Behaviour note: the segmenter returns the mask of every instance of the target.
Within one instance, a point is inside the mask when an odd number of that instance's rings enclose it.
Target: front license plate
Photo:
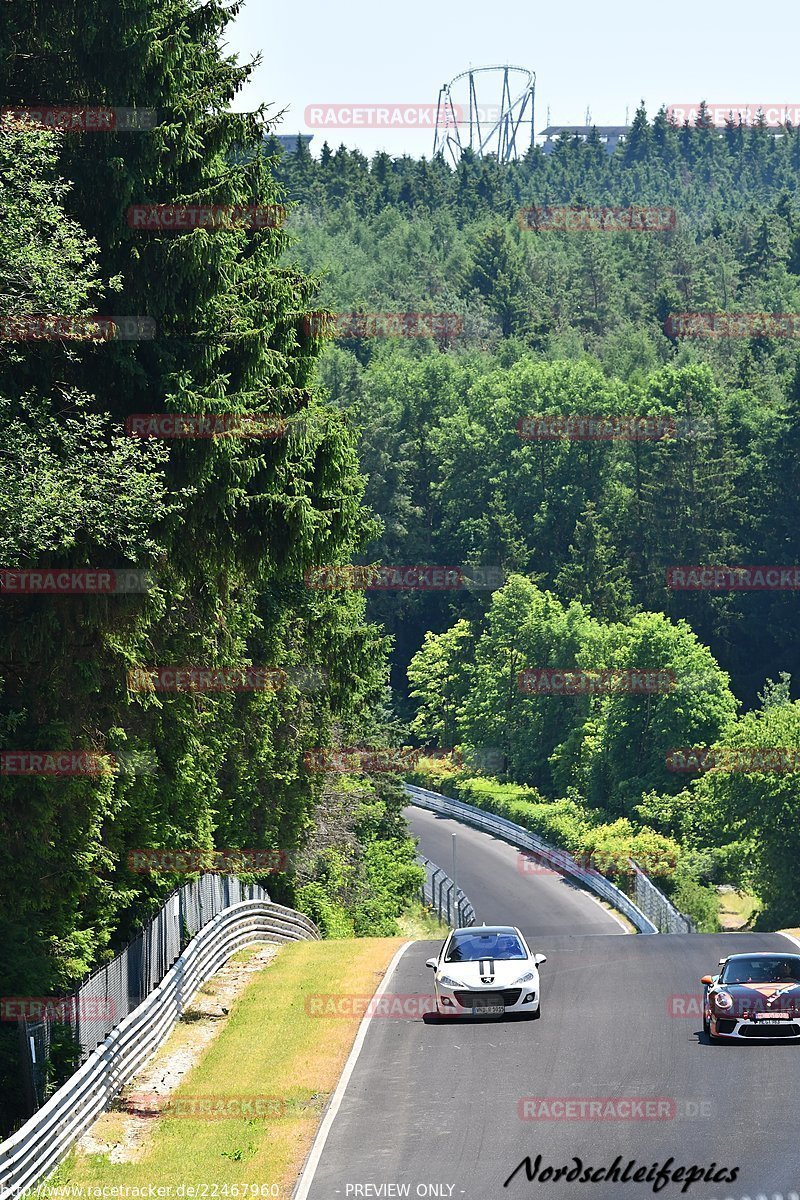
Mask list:
[[[765,1017],[755,1013],[755,1018],[760,1024],[773,1025],[781,1024],[784,1021],[789,1019],[789,1014],[784,1014],[783,1016]]]
[[[504,1005],[486,1005],[484,1006],[476,1006],[472,1008],[472,1015],[503,1015],[505,1011]]]

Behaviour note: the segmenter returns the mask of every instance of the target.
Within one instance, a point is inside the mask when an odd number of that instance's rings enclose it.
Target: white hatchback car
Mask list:
[[[547,960],[545,955],[532,953],[519,929],[511,926],[484,926],[454,929],[445,942],[438,958],[428,958],[426,965],[435,971],[434,983],[437,1011],[441,1016],[501,1016],[507,1013],[527,1014],[531,1019],[539,1019],[541,1012],[539,966]]]

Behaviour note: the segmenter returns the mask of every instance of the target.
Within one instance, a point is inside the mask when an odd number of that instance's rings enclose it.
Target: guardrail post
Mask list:
[[[23,1080],[23,1088],[25,1095],[27,1114],[33,1114],[40,1106],[35,1077],[35,1069],[32,1056],[32,1038],[28,1031],[27,1020],[23,1017],[18,1019],[18,1029]]]

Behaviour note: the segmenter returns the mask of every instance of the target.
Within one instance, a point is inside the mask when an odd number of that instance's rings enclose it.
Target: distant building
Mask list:
[[[298,133],[299,134],[284,134],[280,135],[276,134],[272,135],[281,145],[285,153],[294,153],[296,150],[298,136],[307,147],[315,135]]]
[[[586,140],[594,129],[609,154],[613,153],[618,143],[626,137],[631,127],[627,125],[620,126],[568,125],[561,126],[549,126],[539,134],[547,138],[541,148],[545,154],[552,153],[555,147],[555,139],[565,133]]]
[[[263,137],[263,145],[268,144],[272,138],[281,145],[283,152],[291,154],[296,151],[298,136],[307,145],[311,142],[313,135],[308,134],[277,135],[268,133]],[[254,149],[244,149],[238,144],[230,149],[227,156],[229,162],[239,164],[245,163],[252,160],[254,153]]]

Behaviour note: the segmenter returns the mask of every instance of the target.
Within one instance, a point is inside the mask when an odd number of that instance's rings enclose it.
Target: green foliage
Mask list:
[[[325,887],[319,883],[308,883],[297,890],[293,905],[312,919],[326,938],[346,938],[354,936],[354,925],[343,906],[332,902]]]
[[[593,619],[579,602],[566,605],[522,576],[512,576],[504,588],[494,594],[482,627],[471,628],[462,620],[445,635],[429,636],[409,668],[413,696],[421,698],[415,729],[431,737],[444,730],[444,705],[466,751],[486,755],[498,747],[503,753],[509,778],[555,796],[575,786],[594,807],[627,816],[646,791],[671,792],[676,783],[666,764],[671,749],[717,738],[737,711],[727,678],[684,622],[674,624],[659,613],[638,613],[626,623],[604,624]],[[567,671],[629,673],[662,672],[666,690],[649,694],[616,690],[581,695],[525,694],[524,672],[543,668]]]
[[[715,889],[703,885],[693,878],[683,875],[678,878],[671,899],[679,911],[690,917],[697,933],[715,933],[720,931],[719,908],[719,898]]]
[[[642,608],[685,619],[731,675],[738,695],[751,704],[763,682],[760,662],[793,667],[800,645],[791,593],[710,595],[667,590],[665,568],[678,563],[790,563],[800,560],[796,513],[800,379],[797,338],[675,339],[664,331],[670,311],[800,312],[800,223],[795,186],[800,157],[800,130],[777,136],[765,127],[716,133],[702,125],[677,131],[662,112],[650,121],[641,108],[630,139],[610,156],[592,139],[565,138],[550,155],[535,148],[523,161],[505,166],[466,156],[459,169],[378,155],[371,163],[343,148],[319,161],[280,154],[275,169],[301,207],[292,220],[300,239],[283,260],[324,275],[321,295],[333,310],[457,312],[463,319],[463,334],[442,346],[412,339],[403,347],[365,338],[329,348],[320,365],[320,380],[361,429],[360,461],[371,478],[365,500],[384,522],[384,532],[367,549],[373,560],[457,562],[473,559],[533,575],[563,599],[580,599],[596,617],[617,621]],[[521,231],[515,217],[522,206],[559,203],[673,206],[678,226],[668,233]],[[679,432],[658,442],[521,442],[514,426],[524,414],[659,414]],[[474,599],[456,596],[449,608],[429,597],[374,598],[369,610],[396,637],[394,684],[403,692],[403,673],[427,631],[441,633],[457,617],[475,618]]]
[[[727,830],[728,837],[742,842],[747,846],[745,880],[752,884],[764,905],[759,924],[766,929],[794,924],[800,904],[800,885],[797,880],[796,862],[800,846],[796,816],[798,770],[791,764],[800,749],[800,701],[769,703],[765,709],[744,714],[712,747],[718,757],[718,764],[691,784],[695,803],[712,811],[719,825]],[[770,767],[771,751],[783,752],[787,756],[783,766]],[[764,752],[760,765],[757,756],[759,751]]]
[[[416,703],[416,713],[410,728],[423,745],[449,747],[458,741],[457,715],[472,686],[472,666],[470,658],[475,644],[467,620],[461,620],[450,629],[438,635],[428,632],[422,646],[408,667],[408,677],[411,684],[410,694]]]
[[[608,822],[574,792],[567,798],[548,800],[532,788],[469,775],[465,773],[444,780],[429,769],[424,759],[413,778],[424,786],[442,788],[444,793],[482,810],[495,813],[536,834],[576,859],[589,863],[593,868],[624,885],[628,859],[633,858],[662,886],[671,887],[671,882],[682,866],[682,850],[674,840],[624,819]]]
[[[638,110],[629,139],[609,156],[595,138],[564,138],[507,166],[466,154],[460,166],[339,150],[284,155],[267,135],[265,114],[232,111],[252,69],[221,50],[239,0],[36,1],[9,0],[0,84],[6,105],[36,101],[155,108],[159,121],[153,133],[62,136],[5,125],[0,143],[0,205],[15,218],[0,225],[0,315],[126,313],[154,319],[154,341],[0,343],[0,560],[3,566],[135,567],[153,572],[153,590],[123,597],[4,597],[0,638],[0,737],[4,746],[125,751],[152,761],[152,773],[2,780],[0,975],[4,994],[65,991],[122,944],[179,880],[129,874],[126,851],[139,847],[236,846],[288,850],[293,870],[267,881],[273,895],[308,912],[329,937],[389,933],[421,883],[395,780],[322,776],[304,769],[304,752],[329,745],[394,744],[407,727],[421,743],[459,747],[469,769],[429,762],[426,781],[508,816],[576,855],[641,860],[704,931],[716,928],[714,881],[754,886],[764,902],[763,922],[798,923],[795,772],[711,771],[695,781],[669,774],[665,755],[677,746],[798,746],[800,714],[789,680],[800,651],[795,595],[670,592],[664,578],[669,565],[800,561],[800,357],[795,339],[679,340],[664,328],[670,311],[800,311],[800,129],[683,127]],[[350,561],[487,565],[508,579],[498,592],[361,595],[306,588],[307,569]],[[317,309],[457,313],[464,327],[457,340],[366,341],[323,348],[304,318]],[[678,225],[666,234],[528,232],[515,219],[522,206],[559,203],[675,206]],[[247,413],[255,410],[289,420],[291,437],[140,442],[125,435],[124,419],[136,412]],[[297,200],[285,228],[139,232],[126,224],[131,203],[274,204]],[[279,665],[290,677],[277,692],[167,695],[132,692],[125,679],[132,667]],[[551,697],[519,693],[518,673],[530,668],[674,671],[678,686],[666,694]],[[655,440],[521,437],[526,416],[655,417],[673,431]],[[762,707],[739,717],[730,680],[745,703]]]
[[[238,6],[222,0],[137,0],[118,9],[106,1],[4,5],[3,103],[144,106],[158,113],[153,132],[58,135],[8,126],[0,142],[0,204],[15,216],[0,228],[0,316],[131,314],[155,321],[154,339],[0,342],[0,549],[3,567],[128,567],[150,571],[154,585],[146,593],[92,597],[4,596],[0,646],[0,736],[4,748],[130,751],[150,763],[149,770],[72,778],[2,777],[0,873],[0,977],[3,995],[64,993],[124,943],[182,877],[131,874],[125,865],[130,848],[235,847],[300,851],[315,844],[322,779],[304,768],[304,753],[341,735],[354,743],[370,728],[386,684],[386,641],[366,620],[363,596],[310,590],[302,579],[313,566],[348,561],[375,531],[365,508],[355,437],[338,408],[324,403],[311,383],[318,346],[304,319],[317,304],[314,281],[280,263],[290,237],[282,228],[142,232],[127,224],[129,206],[145,202],[265,206],[283,199],[264,156],[238,153],[262,144],[265,113],[235,114],[230,105],[251,74],[220,48]],[[143,442],[128,436],[124,420],[134,413],[246,414],[255,411],[287,419],[292,435],[273,439],[230,437]],[[159,666],[242,667],[253,664],[287,671],[287,686],[267,692],[145,693],[128,687],[128,671]],[[405,851],[398,854],[398,881],[373,868],[383,888],[375,907],[359,912],[360,933],[383,927],[410,887]],[[350,912],[316,880],[266,879],[273,895],[287,900],[305,883],[331,931],[353,930]],[[6,1128],[19,1118],[20,1091],[4,1086]],[[366,824],[357,857],[385,831]]]
[[[466,759],[501,746],[510,782],[478,777],[423,759],[418,770],[427,784],[474,805],[500,813],[576,857],[585,856],[624,885],[628,858],[635,860],[705,932],[717,928],[716,892],[707,883],[713,873],[727,871],[737,880],[743,874],[743,847],[732,845],[731,811],[706,801],[667,769],[671,750],[726,738],[734,727],[737,707],[728,679],[685,622],[671,623],[663,614],[639,612],[625,622],[601,623],[576,601],[567,606],[523,577],[514,576],[493,597],[482,627],[472,628],[463,620],[447,634],[429,636],[409,668],[413,695],[421,699],[417,726],[432,734],[443,727],[434,699],[434,680],[441,675],[461,681],[461,700],[454,717]],[[650,693],[613,689],[586,695],[527,694],[519,688],[525,669],[545,667],[562,671],[663,672],[664,690]]]

